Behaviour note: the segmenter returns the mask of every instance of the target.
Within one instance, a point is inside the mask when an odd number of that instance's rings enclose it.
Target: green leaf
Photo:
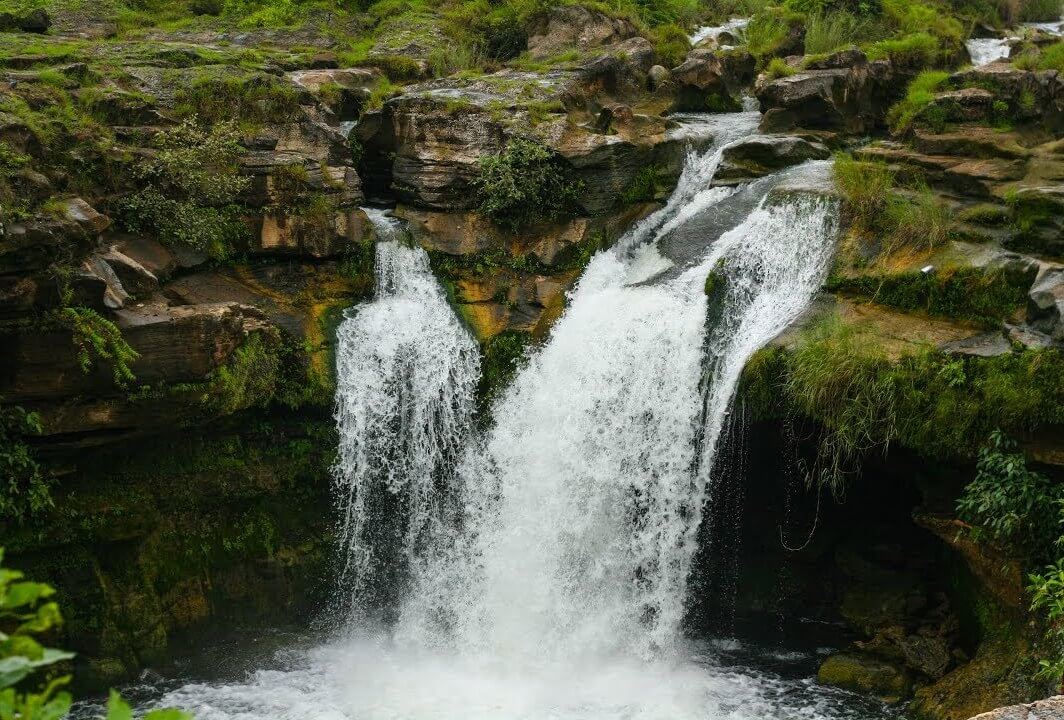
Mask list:
[[[105,720],[133,720],[133,715],[131,707],[121,696],[116,690],[112,689],[110,691]]]
[[[29,605],[54,594],[54,589],[44,583],[26,581],[12,584],[8,587],[7,592],[3,598],[0,607],[11,609],[22,607]]]
[[[12,656],[10,657],[0,658],[0,688],[7,688],[19,682],[30,674],[34,670],[34,665],[28,658],[20,656]]]

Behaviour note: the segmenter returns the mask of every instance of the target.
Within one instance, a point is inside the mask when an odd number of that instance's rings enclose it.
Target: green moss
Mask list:
[[[826,285],[830,291],[867,298],[879,304],[907,311],[919,311],[934,315],[978,322],[988,327],[994,327],[1026,305],[1029,279],[1013,277],[1002,271],[990,271],[980,268],[944,269],[933,273],[912,272],[831,278]]]
[[[531,336],[527,333],[516,331],[505,331],[485,341],[482,345],[481,377],[477,392],[479,403],[485,409],[510,383],[518,371],[532,340]]]
[[[859,466],[862,455],[870,450],[898,443],[932,457],[973,458],[991,432],[998,428],[1014,436],[1064,422],[1064,354],[1056,350],[1025,350],[991,358],[955,357],[928,348],[893,360],[861,326],[849,325],[829,316],[806,331],[793,349],[772,348],[759,352],[746,368],[742,385],[756,416],[773,416],[792,411],[816,421],[823,428],[819,480],[836,485]]]
[[[214,413],[225,415],[253,407],[264,407],[272,401],[277,387],[281,364],[279,348],[279,335],[264,330],[250,335],[242,345],[234,351],[228,362],[214,371],[209,379],[201,401],[205,408]]]

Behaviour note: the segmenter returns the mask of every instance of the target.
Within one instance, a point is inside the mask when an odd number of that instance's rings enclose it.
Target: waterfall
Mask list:
[[[337,384],[335,414],[339,437],[338,456],[334,467],[335,491],[340,510],[339,537],[341,587],[347,595],[344,606],[359,613],[372,601],[383,602],[400,590],[393,587],[365,595],[370,582],[387,585],[401,582],[394,577],[422,558],[444,517],[453,511],[445,488],[471,426],[474,393],[479,374],[479,356],[475,341],[457,320],[429,266],[426,251],[403,242],[399,221],[373,209],[366,210],[380,239],[376,246],[376,286],[373,300],[346,313],[337,333]]]
[[[776,191],[790,179],[823,181],[830,163],[812,163],[739,189],[710,187],[724,145],[756,131],[757,113],[736,113],[687,122],[676,137],[709,134],[716,140],[707,151],[690,151],[679,185],[667,203],[590,262],[549,337],[493,403],[491,425],[478,434],[470,431],[470,406],[477,372],[475,346],[444,301],[421,252],[389,239],[378,248],[378,296],[350,313],[340,330],[336,415],[341,438],[336,485],[343,516],[340,532],[351,594],[371,599],[378,573],[400,563],[396,615],[377,625],[358,611],[349,631],[235,684],[187,686],[164,697],[162,702],[188,706],[205,719],[270,718],[489,720],[673,720],[844,717],[836,696],[746,669],[727,668],[682,636],[688,582],[718,445],[742,367],[750,355],[795,319],[809,302],[827,269],[836,230],[836,203],[810,194]],[[710,309],[705,287],[711,271],[724,282]]]

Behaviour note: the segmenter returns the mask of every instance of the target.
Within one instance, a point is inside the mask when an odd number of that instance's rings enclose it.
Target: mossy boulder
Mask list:
[[[841,653],[828,657],[821,665],[817,674],[817,683],[874,695],[888,702],[898,702],[907,696],[911,687],[911,680],[904,670],[892,663],[872,657],[854,653]]]

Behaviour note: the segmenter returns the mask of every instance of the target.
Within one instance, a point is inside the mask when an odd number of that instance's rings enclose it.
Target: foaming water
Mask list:
[[[448,513],[448,498],[437,490],[446,484],[470,429],[474,393],[479,373],[479,354],[474,340],[456,318],[429,267],[427,254],[421,248],[404,245],[399,222],[372,208],[367,212],[381,240],[376,245],[376,285],[374,301],[349,311],[338,329],[336,419],[340,439],[335,471],[335,491],[340,511],[339,538],[342,602],[358,612],[368,583],[403,583],[394,576],[424,556],[440,518]],[[379,600],[383,594],[377,591],[370,599]]]
[[[707,241],[697,260],[669,275],[656,241],[736,191],[709,188],[723,146],[755,130],[756,114],[718,116],[713,149],[691,153],[674,196],[612,248],[593,257],[547,343],[531,356],[492,409],[493,425],[479,435],[469,432],[469,411],[476,371],[472,342],[447,308],[420,252],[396,244],[378,257],[379,297],[351,314],[339,332],[337,417],[342,437],[337,486],[345,514],[341,528],[356,594],[369,592],[380,534],[365,496],[401,496],[405,522],[393,560],[408,566],[395,621],[382,630],[357,613],[343,635],[234,682],[185,685],[163,696],[157,704],[187,707],[203,720],[318,718],[324,720],[571,720],[839,719],[879,717],[881,709],[802,680],[723,659],[716,649],[692,646],[682,635],[688,576],[720,431],[742,367],[750,355],[798,316],[820,283],[833,250],[836,202],[804,193],[763,198],[737,226]],[[725,279],[710,314],[704,285],[711,270]],[[828,163],[810,163],[807,172],[824,174]],[[392,259],[402,280],[388,284]]]
[[[965,43],[973,65],[977,67],[989,64],[998,60],[1007,59],[1010,53],[1010,38],[972,38]]]

